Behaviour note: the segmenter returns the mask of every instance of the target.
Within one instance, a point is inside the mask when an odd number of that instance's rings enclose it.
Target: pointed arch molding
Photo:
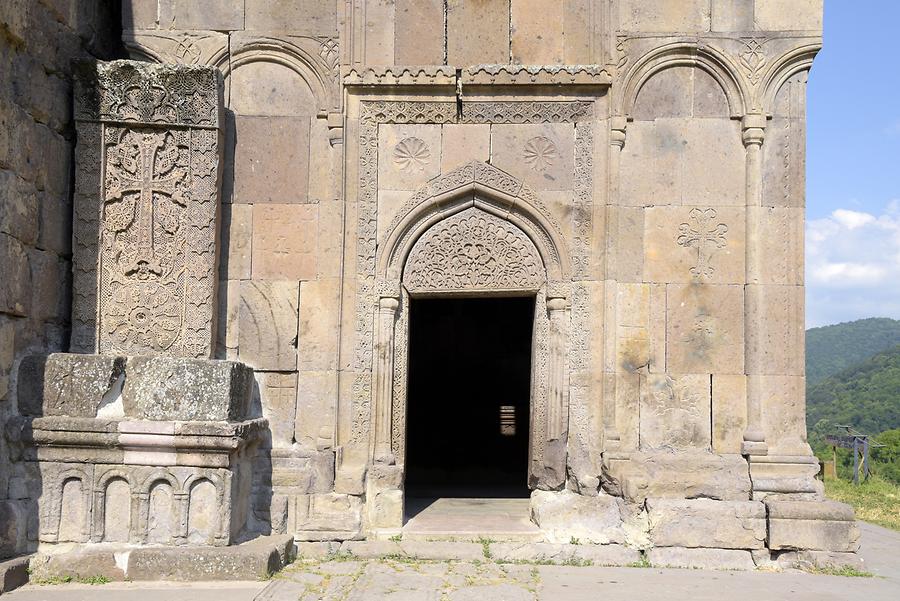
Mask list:
[[[411,252],[421,249],[420,237],[436,235],[432,230],[436,224],[464,211],[469,216],[479,216],[494,227],[494,233],[500,235],[501,231],[513,237],[525,238],[520,250],[531,244],[540,260],[543,281],[561,282],[571,278],[571,261],[558,225],[540,201],[536,193],[514,177],[484,162],[473,161],[437,178],[415,193],[393,220],[382,243],[378,264],[378,277],[388,282],[399,282]],[[534,281],[527,284],[509,282],[509,290],[534,288]],[[491,287],[502,288],[502,284],[494,282]],[[497,221],[510,224],[505,226]]]

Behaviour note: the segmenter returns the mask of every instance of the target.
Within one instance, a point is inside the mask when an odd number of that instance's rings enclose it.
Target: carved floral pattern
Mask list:
[[[728,231],[727,225],[721,223],[712,225],[717,216],[716,210],[711,208],[705,209],[693,208],[688,215],[693,224],[686,222],[679,225],[679,234],[676,239],[677,244],[684,247],[697,249],[697,264],[689,270],[693,276],[699,279],[712,277],[715,271],[710,262],[711,256],[715,249],[725,248],[727,241],[725,235]]]
[[[541,172],[552,166],[558,157],[558,151],[556,146],[553,141],[548,138],[541,136],[529,139],[525,144],[523,150],[523,156],[525,163],[529,165],[533,170]]]
[[[404,281],[409,291],[444,291],[508,289],[538,289],[545,278],[542,262],[535,246],[522,231],[508,222],[478,209],[468,209],[435,225],[417,241],[407,262]]]
[[[74,228],[73,351],[134,354],[168,354],[193,357],[211,356],[215,298],[216,230],[215,223],[219,161],[218,131],[211,127],[184,124],[187,117],[217,125],[218,91],[214,69],[143,65],[123,61],[93,66],[95,72],[80,73],[76,110],[78,138]],[[99,122],[81,120],[87,115],[99,116]],[[92,78],[97,87],[88,86]]]
[[[739,55],[739,60],[741,65],[744,69],[750,82],[755,85],[759,82],[763,75],[764,69],[768,65],[768,61],[763,50],[763,46],[765,40],[760,41],[756,39],[751,38],[744,40],[744,47]]]
[[[119,287],[114,292],[104,315],[103,323],[107,334],[112,340],[115,348],[124,352],[145,353],[149,351],[160,353],[168,351],[179,337],[183,317],[175,301],[167,287],[153,282],[149,282],[127,287]]]
[[[409,137],[402,140],[395,146],[393,154],[393,159],[396,165],[404,172],[412,172],[424,168],[430,161],[431,153],[426,143],[418,137]]]

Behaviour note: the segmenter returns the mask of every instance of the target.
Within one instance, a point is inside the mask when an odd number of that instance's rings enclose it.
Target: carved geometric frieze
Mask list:
[[[479,209],[469,208],[436,224],[416,241],[406,264],[404,283],[409,291],[415,293],[442,292],[466,292],[496,290],[537,290],[547,278],[537,248],[523,231],[509,222]]]
[[[215,304],[216,223],[220,177],[220,140],[221,80],[216,69],[119,61],[82,65],[76,83],[76,126],[78,131],[74,239],[73,351],[210,357],[212,347],[213,308]]]

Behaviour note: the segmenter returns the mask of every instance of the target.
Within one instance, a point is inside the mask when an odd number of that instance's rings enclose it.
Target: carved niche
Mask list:
[[[407,289],[413,293],[508,290],[538,290],[547,279],[541,258],[532,241],[517,227],[507,221],[479,209],[469,208],[440,222],[431,228],[417,240],[408,258],[403,279]]]
[[[76,181],[74,235],[74,282],[72,351],[83,352],[209,357],[212,351],[216,279],[216,224],[220,171],[220,142],[221,78],[214,68],[147,64],[128,61],[81,64],[76,82]]]

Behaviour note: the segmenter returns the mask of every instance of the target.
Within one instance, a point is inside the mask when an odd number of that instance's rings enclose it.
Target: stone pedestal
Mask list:
[[[36,535],[40,543],[95,542],[177,545],[228,545],[252,534],[247,531],[250,496],[251,460],[268,422],[248,417],[253,371],[235,362],[171,358],[57,354],[46,357],[28,357],[19,371],[20,416],[7,425],[8,438],[20,448],[24,467],[20,472],[31,498],[37,499],[38,515]]]

